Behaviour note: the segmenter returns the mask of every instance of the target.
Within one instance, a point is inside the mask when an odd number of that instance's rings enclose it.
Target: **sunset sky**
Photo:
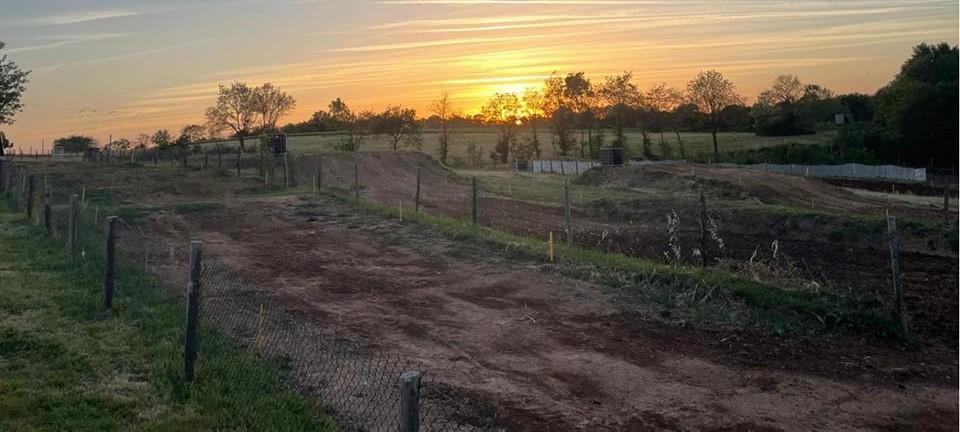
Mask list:
[[[840,92],[872,92],[891,79],[914,45],[921,42],[958,42],[958,1],[870,1],[496,0],[276,0],[269,1],[135,0],[0,0],[0,40],[8,43],[2,53],[33,72],[24,101],[26,106],[14,125],[0,127],[21,148],[28,149],[67,134],[89,134],[102,141],[167,128],[176,133],[186,123],[201,123],[204,109],[213,102],[218,84],[238,80],[254,84],[270,81],[298,99],[297,111],[280,122],[300,121],[338,96],[356,109],[379,109],[389,104],[410,105],[426,116],[428,104],[442,91],[449,90],[458,108],[471,113],[492,92],[521,91],[552,74],[582,70],[595,79],[631,69],[643,88],[660,81],[681,86],[701,69],[717,69],[733,80],[741,93],[751,99],[778,74],[790,73]]]

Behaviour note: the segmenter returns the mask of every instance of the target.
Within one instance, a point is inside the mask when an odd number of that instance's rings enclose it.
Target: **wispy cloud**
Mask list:
[[[20,47],[16,47],[6,50],[7,53],[18,53],[34,51],[54,49],[70,45],[112,39],[129,36],[129,33],[105,33],[101,34],[82,34],[47,37],[44,39],[50,39],[53,41],[39,44]]]
[[[40,25],[64,25],[124,17],[140,15],[143,12],[121,9],[112,9],[108,10],[97,10],[70,12],[66,13],[49,15],[35,18],[27,20],[28,23]]]

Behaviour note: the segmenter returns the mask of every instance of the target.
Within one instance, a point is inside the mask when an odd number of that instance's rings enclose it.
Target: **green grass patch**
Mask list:
[[[282,365],[256,357],[213,328],[202,327],[196,380],[188,384],[183,378],[182,342],[184,335],[184,308],[174,294],[162,288],[155,278],[140,271],[137,265],[120,261],[117,273],[118,288],[114,312],[105,312],[102,305],[101,238],[91,234],[83,236],[86,253],[82,263],[68,266],[61,239],[47,238],[39,228],[27,224],[21,214],[13,213],[8,200],[0,200],[0,431],[109,431],[260,430],[309,431],[334,429],[329,420],[298,395],[284,388]]]

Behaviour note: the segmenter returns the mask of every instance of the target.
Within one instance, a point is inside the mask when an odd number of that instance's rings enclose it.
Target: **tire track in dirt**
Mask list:
[[[732,348],[706,342],[719,334],[649,322],[614,303],[600,287],[559,277],[550,269],[493,257],[475,258],[476,249],[356,211],[329,201],[304,204],[273,198],[237,201],[222,209],[197,214],[156,217],[149,229],[171,235],[210,238],[209,252],[264,287],[273,287],[278,298],[313,321],[375,349],[420,359],[437,379],[473,398],[490,402],[498,414],[520,430],[619,430],[668,429],[734,430],[747,426],[770,430],[859,430],[879,417],[886,426],[933,407],[955,413],[956,387],[909,381],[893,382],[870,371],[807,373],[786,354],[769,366],[765,360],[780,343],[765,341],[755,344],[744,334]],[[908,360],[879,350],[851,354],[888,356],[893,364]]]

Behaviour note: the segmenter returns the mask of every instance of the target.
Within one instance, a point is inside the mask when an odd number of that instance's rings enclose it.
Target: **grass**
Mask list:
[[[182,375],[183,306],[152,277],[125,262],[118,263],[118,290],[113,313],[102,310],[99,240],[89,235],[84,263],[68,266],[60,240],[48,238],[36,227],[27,224],[23,217],[13,212],[8,200],[0,200],[0,389],[0,431],[69,431],[298,430],[334,430],[332,424],[300,396],[282,388],[283,370],[279,365],[257,358],[208,326],[201,329],[201,351],[197,366],[197,380],[187,384]]]
[[[705,325],[721,325],[744,328],[755,328],[781,335],[800,334],[871,334],[882,337],[903,338],[890,315],[882,305],[869,303],[827,292],[788,290],[752,281],[720,269],[705,269],[661,264],[624,255],[556,244],[556,270],[568,276],[600,283],[617,291],[625,301],[652,316],[671,321],[693,321]],[[468,247],[480,247],[481,251],[470,251],[459,255],[485,256],[493,252],[511,259],[521,259],[548,264],[546,241],[520,236],[494,229],[473,225],[464,220],[423,214],[404,214],[404,222],[411,223],[427,233],[438,233]],[[382,216],[397,217],[398,209],[392,206],[356,199],[340,194],[327,194],[332,198]],[[308,201],[317,198],[312,195],[301,197]]]
[[[726,132],[718,134],[720,152],[730,152],[757,149],[792,144],[826,144],[833,138],[831,134],[808,135],[785,137],[760,137],[748,132]],[[466,158],[468,146],[472,143],[484,149],[484,156],[493,149],[497,140],[497,131],[493,128],[464,128],[451,131],[450,164],[459,166],[458,160],[462,163]],[[338,132],[326,132],[324,133],[298,134],[288,135],[287,147],[289,151],[298,154],[312,154],[330,152],[332,145],[340,139]],[[691,158],[699,154],[713,154],[712,134],[704,132],[680,132],[687,157]],[[381,151],[392,150],[390,141],[387,136],[371,135],[364,138],[360,149],[364,151]],[[637,130],[631,130],[625,135],[631,155],[642,155],[642,134]],[[434,155],[439,136],[439,130],[424,130],[422,152]],[[557,157],[551,147],[549,130],[540,130],[540,138],[544,143],[542,157],[547,158]],[[659,134],[648,133],[648,137],[651,141],[651,152],[658,157],[662,157]],[[676,141],[676,137],[672,132],[663,134],[664,140],[673,150],[675,158],[679,158],[679,148]],[[523,139],[532,135],[528,129],[519,131],[518,138]],[[227,140],[218,142],[231,147],[238,145],[238,140]],[[613,136],[611,131],[605,131],[607,143],[612,142]],[[259,143],[258,139],[248,139],[247,143]],[[489,164],[490,160],[485,156],[484,164]],[[205,144],[212,148],[216,143]]]

